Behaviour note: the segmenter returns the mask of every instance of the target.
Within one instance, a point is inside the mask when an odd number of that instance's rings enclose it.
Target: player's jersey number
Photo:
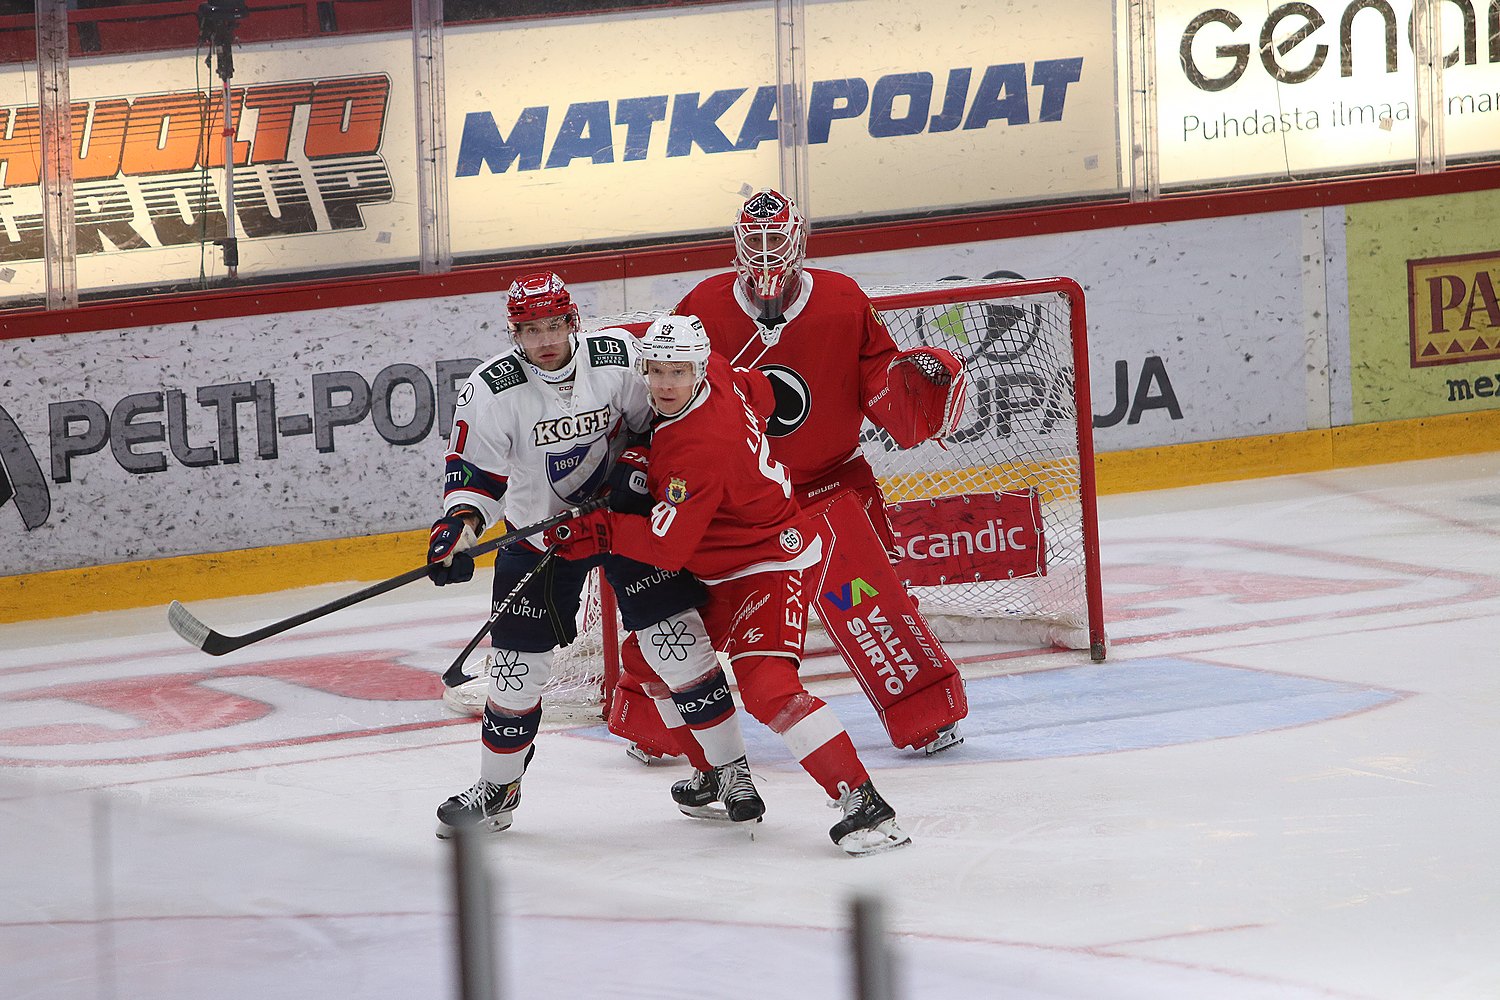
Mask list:
[[[660,501],[653,506],[650,517],[653,534],[659,537],[665,537],[675,519],[677,512],[676,506],[665,501]]]

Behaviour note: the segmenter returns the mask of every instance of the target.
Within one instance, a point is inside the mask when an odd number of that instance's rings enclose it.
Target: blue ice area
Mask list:
[[[967,680],[970,713],[961,726],[967,742],[929,761],[914,751],[897,751],[888,744],[883,728],[862,693],[828,698],[870,768],[1024,760],[1127,751],[1219,739],[1320,722],[1387,705],[1403,697],[1402,692],[1174,657],[1157,657]],[[796,766],[775,733],[745,717],[745,741],[757,768],[788,769]],[[607,738],[604,726],[578,731],[581,736]]]

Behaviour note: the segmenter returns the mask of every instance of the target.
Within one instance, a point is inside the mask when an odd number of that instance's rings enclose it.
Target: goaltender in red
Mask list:
[[[730,659],[746,710],[781,736],[793,755],[843,812],[830,831],[830,838],[849,855],[861,856],[910,844],[891,807],[875,789],[843,725],[828,705],[807,691],[798,676],[807,612],[803,572],[820,564],[821,539],[795,500],[786,470],[771,458],[764,426],[776,403],[770,381],[760,371],[735,369],[711,351],[704,327],[696,317],[673,315],[653,322],[640,345],[640,365],[657,417],[653,427],[647,482],[655,504],[646,516],[597,511],[552,531],[548,540],[559,544],[559,554],[576,560],[609,551],[667,569],[686,568],[708,586],[709,599],[700,610],[713,644]],[[715,798],[712,771],[700,771],[673,786],[679,806]]]

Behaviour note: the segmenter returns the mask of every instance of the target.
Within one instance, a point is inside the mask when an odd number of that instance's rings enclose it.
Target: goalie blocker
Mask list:
[[[891,564],[883,556],[883,548],[856,494],[846,493],[833,500],[816,520],[826,553],[815,586],[817,615],[876,710],[894,746],[915,748],[930,744],[941,730],[967,717],[968,707],[963,681],[956,667],[926,623]]]

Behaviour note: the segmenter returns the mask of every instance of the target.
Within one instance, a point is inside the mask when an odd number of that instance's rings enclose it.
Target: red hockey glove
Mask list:
[[[427,557],[428,561],[427,572],[430,579],[438,586],[469,581],[473,577],[475,566],[473,559],[463,551],[477,542],[472,526],[460,515],[448,515],[437,520],[432,526]]]
[[[608,509],[618,513],[645,515],[649,513],[654,502],[647,489],[647,474],[649,462],[649,446],[642,445],[626,449],[612,468],[607,480],[608,494]]]
[[[570,560],[584,560],[610,551],[611,533],[609,515],[606,511],[595,511],[573,519],[546,532],[543,537],[545,545],[557,547],[557,554]]]
[[[945,437],[956,429],[962,416],[966,399],[967,379],[959,360],[949,351],[932,347],[919,347],[898,354],[889,367],[888,382],[892,389],[900,388],[913,403],[919,426],[914,428],[924,439]]]

